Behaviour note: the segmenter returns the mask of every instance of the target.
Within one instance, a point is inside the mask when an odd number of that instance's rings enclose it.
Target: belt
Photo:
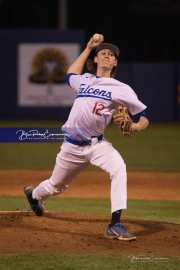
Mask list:
[[[79,141],[73,139],[69,137],[66,137],[65,135],[65,141],[66,141],[72,144],[80,146],[84,146],[91,145],[93,140]],[[98,141],[98,142],[102,141],[103,137],[103,135],[99,135],[101,136],[93,136],[90,138],[94,139],[95,137]]]

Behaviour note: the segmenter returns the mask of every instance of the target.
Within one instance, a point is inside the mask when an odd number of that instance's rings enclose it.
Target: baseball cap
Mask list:
[[[100,51],[104,49],[108,49],[112,51],[117,59],[119,58],[120,53],[120,49],[115,45],[111,43],[102,43],[96,47],[95,52],[96,54]]]

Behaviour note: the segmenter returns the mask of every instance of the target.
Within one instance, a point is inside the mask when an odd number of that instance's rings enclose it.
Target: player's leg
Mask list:
[[[126,166],[124,161],[118,151],[113,148],[112,144],[106,141],[102,141],[102,142],[95,145],[90,157],[90,161],[92,164],[97,166],[109,173],[111,181],[111,209],[112,215],[111,222],[108,226],[106,231],[105,236],[109,238],[116,238],[120,240],[125,240],[127,241],[137,239],[134,235],[128,232],[124,225],[120,223],[120,219],[122,210],[127,208],[127,179]]]
[[[54,195],[59,194],[65,191],[75,175],[85,166],[87,162],[85,158],[81,155],[76,155],[78,154],[74,152],[74,148],[70,153],[71,148],[71,144],[67,146],[63,145],[60,152],[57,154],[55,167],[50,178],[43,181],[36,187],[33,190],[32,187],[26,187],[25,189],[25,193],[33,211],[38,215],[42,215],[43,213],[42,203],[41,202],[51,195]],[[67,152],[67,148],[68,150],[70,152]],[[76,151],[79,148],[77,147]]]
[[[33,191],[33,197],[39,200],[43,200],[47,198],[47,197],[51,195],[55,195],[61,193],[65,191],[72,180],[72,179],[86,164],[87,163],[84,157],[76,154],[76,153],[69,152],[68,153],[66,148],[62,147],[60,152],[57,154],[55,167],[50,178],[40,183]],[[70,151],[69,147],[68,150]]]
[[[92,164],[99,167],[105,171],[109,173],[111,181],[111,211],[113,212],[120,209],[126,209],[127,207],[127,179],[126,166],[124,161],[118,151],[113,148],[112,144],[106,141],[102,141],[102,142],[95,145],[91,154],[90,159],[91,164]]]

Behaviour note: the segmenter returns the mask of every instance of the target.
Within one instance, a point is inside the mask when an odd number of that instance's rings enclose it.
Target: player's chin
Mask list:
[[[113,66],[109,64],[104,63],[102,66],[103,69],[106,70],[112,70]]]
[[[102,64],[102,66],[107,67],[111,67],[111,65],[108,61],[104,61]]]

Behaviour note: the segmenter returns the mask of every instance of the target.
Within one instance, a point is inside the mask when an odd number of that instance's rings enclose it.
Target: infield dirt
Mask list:
[[[123,221],[130,231],[137,235],[137,241],[127,242],[106,239],[103,234],[109,220],[93,214],[48,212],[42,217],[37,217],[29,212],[1,212],[0,217],[0,254],[15,254],[31,252],[50,253],[56,253],[60,252],[67,253],[89,253],[114,255],[161,256],[180,256],[180,225],[175,224],[158,222],[137,220],[125,220]],[[129,172],[128,185],[128,198],[138,199],[180,200],[180,173]],[[91,198],[109,197],[109,185],[108,176],[102,172],[88,171],[90,172],[83,172],[78,176],[74,180],[69,190],[60,196],[68,197]],[[23,186],[30,184],[35,185],[50,175],[50,171],[0,171],[0,195],[23,196]]]

